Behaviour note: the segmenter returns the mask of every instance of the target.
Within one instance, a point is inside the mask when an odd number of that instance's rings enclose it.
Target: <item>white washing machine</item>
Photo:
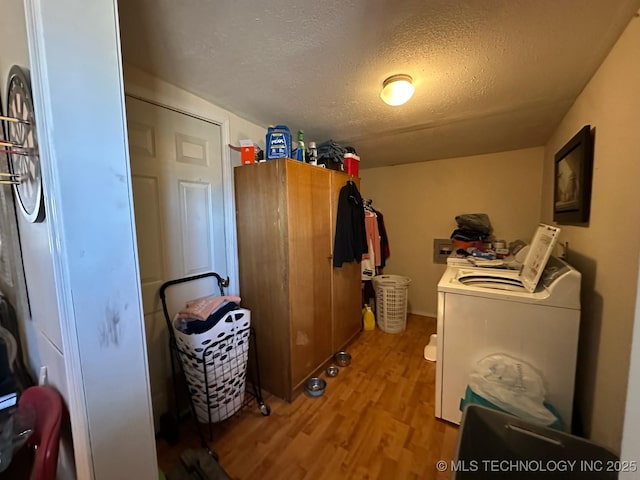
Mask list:
[[[550,255],[560,229],[540,224],[521,270],[511,271],[483,268],[469,268],[459,265],[449,265],[438,285],[436,392],[436,417],[458,424],[461,418],[460,403],[465,394],[469,376],[477,362],[488,355],[502,353],[525,361],[537,369],[545,381],[546,399],[559,413],[568,430],[571,424],[580,317],[580,273],[565,262]]]

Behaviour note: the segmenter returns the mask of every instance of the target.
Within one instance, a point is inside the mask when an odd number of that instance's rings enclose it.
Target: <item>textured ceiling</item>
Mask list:
[[[543,145],[640,6],[640,0],[301,0],[297,1],[275,0],[121,0],[119,7],[124,60],[259,125],[286,124],[293,130],[304,129],[306,141],[331,139],[356,148],[365,168],[509,150]],[[399,72],[413,76],[416,92],[408,104],[398,107],[386,106],[378,97],[384,78]]]

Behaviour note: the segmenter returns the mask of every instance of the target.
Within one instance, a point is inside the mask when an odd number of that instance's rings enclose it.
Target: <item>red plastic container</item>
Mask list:
[[[241,162],[243,165],[246,164],[251,164],[255,163],[255,148],[252,144],[251,146],[241,146]]]
[[[346,168],[347,174],[358,177],[359,173],[359,165],[360,157],[354,154],[348,153],[344,155],[344,161]]]

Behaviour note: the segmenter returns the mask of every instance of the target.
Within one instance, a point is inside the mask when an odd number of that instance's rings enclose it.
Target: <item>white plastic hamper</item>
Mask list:
[[[406,329],[408,290],[409,285],[412,281],[409,277],[397,275],[379,275],[373,277],[372,281],[376,294],[376,320],[379,328],[386,333],[400,333]]]
[[[237,412],[243,406],[249,345],[251,311],[241,308],[228,312],[212,329],[200,334],[185,334],[173,326],[181,361],[198,420],[203,423],[214,423],[224,420]]]

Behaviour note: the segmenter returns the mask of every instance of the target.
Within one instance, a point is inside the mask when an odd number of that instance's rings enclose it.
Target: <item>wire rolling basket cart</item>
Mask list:
[[[173,286],[210,277],[215,278],[221,296],[226,295],[224,290],[229,284],[229,279],[222,279],[215,271],[201,274],[168,281],[161,285],[159,292],[165,319],[169,333],[169,343],[175,411],[174,417],[170,417],[169,423],[175,423],[167,429],[176,432],[180,414],[178,376],[181,372],[188,388],[191,412],[194,417],[201,443],[208,449],[208,445],[201,430],[200,423],[207,423],[209,430],[209,440],[212,441],[212,424],[229,418],[251,403],[254,398],[263,416],[270,416],[270,409],[262,397],[256,342],[254,329],[250,325],[250,310],[240,308],[226,312],[218,322],[206,332],[186,334],[176,328],[169,314],[166,297],[167,289]]]

